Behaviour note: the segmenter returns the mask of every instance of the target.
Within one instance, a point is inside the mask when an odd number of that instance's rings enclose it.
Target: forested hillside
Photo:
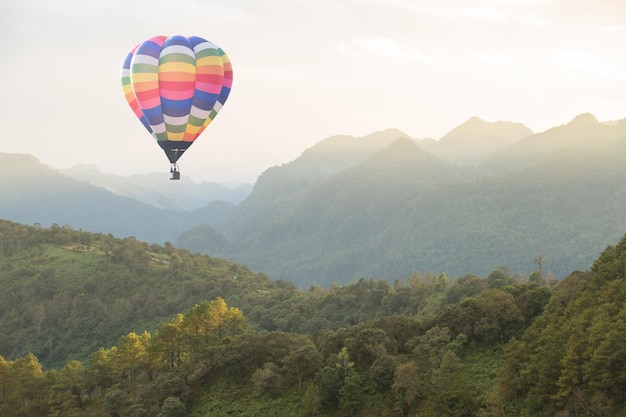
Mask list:
[[[194,256],[167,243],[163,246],[151,245],[133,238],[116,239],[113,235],[79,231],[55,225],[49,228],[22,225],[5,221],[0,221],[0,296],[0,354],[11,359],[32,352],[47,366],[60,366],[70,359],[85,359],[99,346],[109,346],[117,341],[120,336],[130,331],[142,332],[203,300],[220,296],[245,307],[253,304],[260,310],[265,292],[282,285],[261,274],[254,274],[244,266],[205,256]],[[244,293],[250,299],[249,303],[238,301]],[[285,284],[293,293],[296,287]]]
[[[518,415],[522,412],[535,416],[626,416],[626,396],[624,392],[626,381],[626,350],[623,345],[626,339],[626,236],[617,245],[607,248],[594,263],[590,272],[576,272],[555,287],[542,315],[533,322],[520,340],[514,339],[506,346],[492,398],[494,415]]]
[[[286,416],[521,416],[626,416],[626,352],[622,347],[626,330],[625,290],[626,238],[605,250],[588,271],[576,271],[560,282],[546,282],[541,262],[528,278],[511,275],[505,266],[494,270],[486,277],[467,275],[452,281],[445,276],[415,273],[393,283],[361,279],[349,285],[297,290],[293,285],[249,272],[245,267],[163,246],[55,227],[47,229],[0,222],[0,255],[4,293],[2,317],[3,343],[12,343],[13,332],[27,331],[32,340],[54,327],[53,335],[63,333],[62,314],[68,328],[80,328],[52,343],[63,343],[65,356],[53,367],[43,366],[39,356],[20,349],[0,356],[0,415],[23,416]],[[135,300],[123,314],[127,329],[110,344],[84,347],[72,355],[70,344],[116,309],[108,306],[116,300],[126,304],[127,296]],[[189,306],[176,311],[175,300],[189,302]],[[143,298],[136,295],[149,288],[153,295]]]

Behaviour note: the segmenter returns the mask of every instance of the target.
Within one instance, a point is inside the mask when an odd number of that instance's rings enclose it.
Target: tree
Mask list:
[[[107,412],[113,417],[117,417],[121,416],[124,410],[129,404],[129,396],[128,392],[122,389],[118,386],[117,386],[107,391],[102,403],[102,408]]]
[[[305,345],[298,348],[287,356],[284,360],[284,367],[291,373],[297,375],[298,385],[298,392],[302,393],[304,379],[311,377],[319,370],[323,360],[322,356],[313,343],[308,343]]]
[[[223,298],[219,297],[209,302],[205,300],[199,304],[194,305],[183,317],[181,325],[184,340],[189,354],[193,362],[197,361],[207,348],[220,342],[223,334],[224,330],[230,328],[233,335],[238,331],[245,331],[247,324],[246,318],[238,308],[229,308]]]
[[[46,317],[46,312],[45,305],[42,303],[31,306],[31,312],[34,323],[37,329],[37,336],[41,333],[42,322],[43,323]]]
[[[473,317],[475,321],[473,332],[473,337],[486,343],[508,342],[509,338],[516,334],[523,328],[524,318],[512,295],[496,289],[486,291],[477,297],[478,302]]]
[[[38,408],[44,404],[44,399],[42,395],[43,390],[44,374],[41,364],[33,354],[30,353],[23,357],[16,359],[8,369],[7,377],[10,382],[7,398],[7,403],[11,404],[11,407],[17,416],[25,416],[36,415]]]
[[[178,370],[170,370],[166,372],[160,373],[155,380],[154,384],[160,399],[164,399],[170,397],[185,398],[189,393],[189,388],[187,385],[186,375]]]
[[[382,355],[376,359],[369,369],[368,372],[368,377],[374,387],[381,392],[387,392],[394,382],[394,375],[396,367],[393,356],[389,355]]]
[[[0,404],[2,404],[7,395],[10,382],[8,378],[10,365],[12,367],[12,362],[6,361],[4,357],[0,355]]]
[[[516,411],[520,406],[526,390],[526,384],[523,378],[523,371],[525,363],[529,360],[524,344],[513,337],[505,348],[501,360],[501,365],[496,373],[495,397],[495,402],[503,408],[512,408]]]
[[[146,362],[146,348],[151,336],[147,331],[140,335],[132,332],[127,335],[122,337],[117,351],[116,360],[117,366],[123,377],[131,387],[135,384],[137,373],[141,368],[145,369]]]
[[[546,262],[544,255],[541,253],[535,256],[533,260],[537,266],[538,270],[532,273],[529,278],[529,283],[541,286],[546,284],[546,280],[543,273],[543,268]]]
[[[343,376],[344,380],[347,376],[348,372],[354,365],[354,363],[350,358],[347,348],[344,346],[338,354],[337,353],[336,367],[342,371]]]
[[[520,282],[501,288],[504,291],[512,295],[515,303],[518,307],[524,318],[525,324],[529,324],[543,312],[545,306],[554,294],[549,287],[532,285]]]
[[[61,415],[79,410],[83,407],[85,402],[89,397],[89,392],[93,387],[88,377],[86,369],[80,361],[70,361],[60,372],[48,371],[46,374],[46,383],[48,386],[47,400],[53,412]]]
[[[448,350],[444,355],[439,368],[433,370],[432,377],[432,382],[435,389],[430,395],[429,401],[433,404],[435,409],[442,415],[451,416],[468,416],[475,415],[479,405],[478,397],[475,386],[469,379],[462,362],[452,350]]]
[[[589,323],[580,319],[571,321],[568,341],[567,339],[565,354],[561,357],[560,364],[561,366],[560,375],[556,383],[558,391],[552,396],[561,406],[568,409],[568,401],[576,401],[575,397],[583,383],[583,366],[587,359],[585,352],[588,347],[588,340],[587,331]]]
[[[402,405],[402,417],[407,416],[409,410],[415,403],[415,402],[420,395],[418,384],[418,368],[416,362],[405,362],[398,365],[394,374],[394,381],[392,387],[392,391],[395,395],[400,397],[400,401]]]
[[[339,390],[344,379],[344,375],[338,366],[333,367],[329,366],[326,366],[317,373],[315,379],[315,383],[319,390],[320,401],[322,406],[328,409],[335,409],[337,405],[338,401]]]
[[[99,388],[101,396],[105,394],[105,390],[114,384],[118,376],[116,365],[117,347],[113,346],[112,348],[108,349],[101,348],[92,354],[89,360],[89,368],[88,373],[95,386]]]
[[[446,290],[450,284],[450,281],[448,277],[443,273],[441,273],[435,280],[433,284],[433,289],[434,287],[435,292],[440,293],[444,292],[445,288]]]
[[[567,348],[567,331],[563,322],[556,317],[551,317],[545,313],[534,323],[536,326],[531,326],[524,336],[525,343],[529,358],[521,372],[528,384],[525,401],[529,414],[540,416],[553,416],[559,408],[551,397],[555,390],[556,384],[561,372],[560,360],[564,355]]]
[[[485,279],[481,277],[472,274],[468,274],[455,280],[453,284],[446,291],[445,303],[450,304],[455,303],[465,298],[475,296],[484,291],[487,287],[487,283]]]
[[[266,394],[274,398],[280,395],[283,383],[278,367],[273,362],[266,362],[263,367],[256,370],[253,374],[251,380],[257,391],[261,394]]]
[[[164,400],[160,413],[156,417],[183,417],[186,412],[186,406],[182,403],[180,399],[176,397],[169,397]]]
[[[543,254],[541,253],[540,253],[536,255],[533,260],[533,261],[536,265],[537,263],[538,271],[542,276],[543,268],[544,264],[545,266],[546,260]]]
[[[214,331],[218,341],[221,340],[222,332],[229,324],[229,320],[228,307],[224,299],[219,297],[209,302],[207,314],[207,327],[206,332]]]
[[[514,279],[502,268],[498,268],[490,273],[486,280],[488,287],[491,288],[499,289],[506,286],[514,283]]]
[[[183,319],[183,314],[178,314],[169,322],[159,324],[150,344],[150,350],[152,355],[156,356],[156,360],[160,360],[165,368],[172,369],[180,366],[182,362],[183,338],[183,331],[182,327]]]
[[[363,400],[363,387],[361,375],[352,368],[347,374],[339,390],[339,404],[341,409],[349,416],[356,415],[358,411],[362,408]]]
[[[320,391],[318,387],[313,383],[307,383],[303,394],[301,399],[302,407],[302,415],[306,417],[315,417],[320,415],[320,411],[322,403],[321,398]]]
[[[447,327],[441,328],[437,326],[434,326],[417,338],[415,347],[413,352],[423,361],[428,363],[432,367],[438,367],[442,359],[445,352],[449,349],[449,345],[451,341],[451,330]]]
[[[346,347],[351,357],[360,369],[369,368],[377,358],[388,353],[386,347],[390,342],[385,331],[377,328],[365,328],[354,337],[349,338],[345,340]]]
[[[11,381],[9,380],[10,370],[14,362],[6,361],[0,354],[0,415],[9,415],[9,411],[14,407],[12,407],[10,391],[11,385]]]
[[[224,316],[225,329],[230,329],[231,336],[233,336],[239,332],[246,332],[248,324],[247,319],[239,308],[229,307]]]

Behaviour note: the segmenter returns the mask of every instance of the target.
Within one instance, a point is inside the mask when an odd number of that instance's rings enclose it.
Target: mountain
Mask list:
[[[492,159],[477,167],[456,166],[431,153],[431,148],[408,138],[400,138],[351,166],[314,180],[304,175],[305,181],[296,184],[293,169],[303,162],[298,159],[285,166],[272,168],[260,177],[251,195],[227,216],[227,223],[209,222],[214,239],[216,230],[228,240],[212,246],[216,252],[206,251],[201,230],[189,231],[176,244],[191,250],[234,259],[277,278],[290,280],[303,287],[341,283],[361,277],[388,278],[407,276],[416,270],[453,275],[473,273],[485,276],[502,264],[519,274],[534,269],[534,258],[541,253],[547,260],[546,268],[560,278],[574,270],[587,268],[595,255],[626,230],[626,221],[621,214],[626,201],[623,185],[626,181],[626,170],[622,162],[626,156],[626,135],[621,135],[622,123],[605,124],[583,114],[568,124],[542,133],[523,136],[528,131],[520,125],[506,123],[496,125],[517,133],[521,139],[494,152],[502,157],[512,154],[511,149],[526,149],[533,158],[519,158],[496,170],[488,164]],[[493,126],[475,119],[447,137],[451,143],[470,137],[459,133]],[[594,143],[590,145],[584,140],[591,137]]]
[[[252,198],[263,196],[282,194],[286,191],[290,191],[305,188],[336,173],[355,165],[374,153],[386,147],[394,141],[400,138],[409,138],[406,134],[396,129],[383,130],[363,137],[356,137],[343,135],[330,137],[304,151],[300,157],[286,164],[268,169],[260,176],[255,185],[255,190],[259,191]],[[277,184],[278,177],[281,184]],[[277,185],[283,186],[276,188]]]
[[[301,156],[286,164],[270,168],[260,175],[250,196],[239,204],[229,221],[219,226],[213,225],[231,239],[239,239],[245,236],[250,229],[259,226],[265,228],[275,219],[279,221],[283,214],[295,209],[300,200],[311,190],[333,175],[350,167],[387,146],[399,138],[409,138],[406,134],[396,129],[389,129],[358,138],[344,135],[330,137],[303,152]]]
[[[198,224],[198,220],[190,213],[159,209],[127,197],[120,196],[103,188],[70,178],[53,169],[42,164],[35,158],[29,155],[13,154],[0,154],[0,218],[27,224],[38,224],[49,226],[54,224],[96,232],[111,233],[119,237],[132,236],[151,242],[173,241],[181,232]]]
[[[410,203],[371,247],[378,249],[378,256],[383,260],[374,270],[375,274],[405,264],[404,271],[417,267],[432,271],[460,274],[462,270],[484,275],[501,264],[506,264],[515,271],[527,271],[531,269],[534,256],[542,252],[548,260],[548,267],[559,279],[573,270],[589,268],[595,254],[600,252],[610,239],[617,239],[626,229],[626,219],[619,213],[626,205],[626,193],[623,188],[626,178],[626,168],[620,159],[626,156],[626,137],[603,148],[591,151],[573,148],[561,150],[532,167],[502,176],[463,183],[440,184]],[[394,249],[384,244],[393,241]]]
[[[440,158],[454,165],[478,165],[497,150],[512,144],[525,137],[532,135],[532,131],[521,123],[502,121],[490,123],[477,117],[473,117],[452,130],[437,141],[433,142],[427,149]]]
[[[117,195],[131,198],[138,201],[158,208],[175,210],[192,211],[205,206],[211,202],[218,200],[237,204],[249,195],[252,190],[252,184],[243,184],[233,188],[212,182],[205,182],[197,183],[184,175],[178,182],[167,181],[163,174],[157,173],[146,175],[133,175],[128,177],[110,174],[104,174],[94,165],[80,164],[60,172],[74,179],[104,188]]]
[[[193,211],[158,209],[154,205],[166,206],[169,202],[144,204],[104,188],[76,180],[23,155],[1,155],[0,217],[23,223],[57,224],[124,237],[132,235],[149,242],[177,241],[177,245],[195,251],[248,264],[252,269],[305,286],[347,282],[363,277],[392,279],[407,276],[416,270],[454,275],[469,273],[485,275],[504,264],[519,274],[533,269],[536,255],[545,255],[546,267],[559,279],[575,269],[587,268],[592,256],[626,230],[622,214],[626,201],[622,187],[626,178],[623,161],[626,156],[626,119],[609,123],[600,122],[591,115],[583,113],[565,125],[531,135],[523,125],[510,122],[489,123],[474,117],[451,131],[439,142],[413,139],[394,128],[362,137],[336,136],[323,140],[289,163],[267,169],[258,179],[250,195],[238,203],[215,200]],[[454,146],[467,152],[474,165],[461,164]],[[80,175],[98,177],[98,170],[88,166],[76,168]],[[492,155],[477,165],[487,149],[494,149]],[[161,179],[165,187],[176,185]]]
[[[313,177],[326,177],[358,163],[370,155],[384,148],[397,139],[410,137],[403,132],[395,129],[382,130],[363,137],[356,137],[344,135],[334,136],[324,140],[304,151],[300,157],[285,166],[286,170],[293,174],[298,173],[302,176]]]
[[[500,173],[535,163],[555,152],[566,147],[573,146],[585,149],[596,149],[607,145],[611,142],[626,136],[626,119],[611,123],[600,123],[592,114],[585,113],[577,116],[567,124],[555,127],[543,132],[528,136],[502,149],[496,151],[483,163],[482,170]]]
[[[363,272],[375,259],[361,259],[361,255],[370,244],[372,238],[383,232],[388,225],[387,220],[396,216],[396,211],[437,181],[452,178],[454,171],[446,169],[446,164],[420,148],[409,139],[399,139],[355,166],[336,174],[305,193],[297,204],[266,222],[245,240],[239,256],[251,265],[262,266],[269,273],[279,273],[280,278],[320,285],[326,285],[335,280],[341,282],[361,276],[372,276]],[[179,243],[186,247],[188,243],[182,239]]]

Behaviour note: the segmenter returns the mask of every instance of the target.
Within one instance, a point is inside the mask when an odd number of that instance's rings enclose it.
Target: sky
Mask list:
[[[28,153],[57,170],[80,164],[96,164],[103,173],[124,175],[163,172],[166,179],[170,161],[135,117],[123,97],[119,75],[125,56],[134,45],[156,35],[198,35],[219,45],[231,59],[234,72],[233,90],[223,110],[179,161],[181,172],[197,181],[252,182],[267,168],[292,161],[308,148],[333,135],[361,136],[393,127],[415,138],[439,138],[474,115],[490,122],[501,120],[521,122],[537,133],[568,122],[580,113],[590,112],[602,121],[626,119],[626,0],[34,0],[2,0],[0,7],[0,153]]]

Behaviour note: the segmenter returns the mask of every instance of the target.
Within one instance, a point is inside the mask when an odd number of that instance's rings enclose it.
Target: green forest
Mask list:
[[[166,243],[162,246],[54,225],[49,228],[0,221],[0,416],[108,416],[115,417],[148,416],[361,416],[401,417],[428,416],[522,416],[555,417],[584,416],[626,416],[626,307],[626,238],[602,251],[588,271],[575,271],[558,283],[543,271],[543,254],[535,257],[536,270],[528,276],[514,276],[504,264],[485,277],[470,275],[449,278],[445,274],[415,273],[392,281],[358,278],[350,284],[300,289],[286,281],[278,281],[228,261],[190,253]]]

